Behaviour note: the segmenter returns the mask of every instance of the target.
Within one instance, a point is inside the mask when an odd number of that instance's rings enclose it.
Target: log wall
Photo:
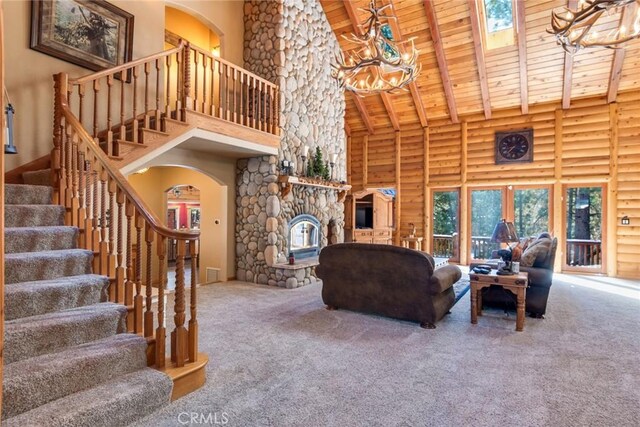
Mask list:
[[[468,263],[465,234],[467,230],[466,199],[467,190],[475,187],[532,184],[552,185],[554,190],[552,232],[560,239],[557,270],[563,255],[565,226],[562,215],[562,185],[584,183],[607,184],[604,232],[607,236],[606,273],[612,276],[640,278],[640,264],[636,261],[640,255],[640,90],[618,94],[617,103],[609,104],[601,97],[573,101],[571,109],[562,110],[559,102],[530,106],[528,115],[522,115],[519,108],[494,111],[491,120],[485,120],[482,114],[464,116],[457,125],[447,121],[429,120],[429,128],[403,127],[398,133],[391,129],[371,135],[361,132],[353,132],[350,139],[350,182],[355,190],[378,187],[399,187],[399,227],[395,241],[401,236],[409,234],[409,223],[415,224],[419,235],[430,236],[429,225],[431,192],[436,189],[461,188],[461,228],[462,240],[461,263]],[[494,159],[494,132],[521,129],[534,128],[534,161],[526,164],[496,165]],[[622,216],[629,216],[630,225],[621,225]],[[430,237],[426,249],[430,251]]]

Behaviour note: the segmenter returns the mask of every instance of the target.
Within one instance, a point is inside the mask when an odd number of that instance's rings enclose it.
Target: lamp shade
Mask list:
[[[519,241],[515,228],[514,224],[503,219],[501,222],[497,223],[493,231],[491,238],[491,242],[506,243]]]

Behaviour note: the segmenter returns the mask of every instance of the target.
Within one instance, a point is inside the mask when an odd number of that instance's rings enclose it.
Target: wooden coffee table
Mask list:
[[[482,299],[481,290],[492,285],[499,285],[516,295],[517,299],[517,303],[516,308],[517,312],[516,323],[516,331],[522,331],[524,326],[525,314],[526,290],[528,286],[528,273],[524,272],[511,275],[498,275],[496,270],[491,270],[490,274],[479,274],[470,272],[471,317],[471,324],[477,324],[477,317],[482,315]]]

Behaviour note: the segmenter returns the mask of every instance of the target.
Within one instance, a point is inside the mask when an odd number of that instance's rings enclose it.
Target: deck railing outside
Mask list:
[[[602,248],[601,241],[596,240],[567,239],[566,246],[566,264],[569,266],[602,266]]]

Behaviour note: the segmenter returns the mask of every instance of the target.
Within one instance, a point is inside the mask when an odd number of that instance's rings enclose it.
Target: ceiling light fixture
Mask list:
[[[583,48],[594,47],[619,48],[621,44],[640,36],[640,7],[638,7],[638,0],[580,0],[576,11],[565,8],[560,12],[552,12],[551,27],[548,32],[555,35],[559,44],[569,53],[573,54]],[[626,14],[631,14],[635,12],[635,16],[630,15],[623,19],[632,25],[627,25],[621,20],[619,25],[612,30],[599,33],[593,27],[604,13],[611,14],[617,9]]]
[[[343,37],[350,42],[355,43],[356,47],[344,53],[340,51],[336,58],[337,64],[332,65],[332,76],[339,81],[341,87],[361,95],[384,92],[392,92],[402,89],[417,77],[421,67],[417,62],[418,52],[414,45],[413,38],[403,42],[395,41],[389,24],[390,20],[397,20],[397,16],[384,14],[385,10],[391,7],[391,3],[381,7],[377,7],[376,1],[372,0],[368,9],[359,9],[369,12],[370,16],[358,26],[363,29],[362,34],[353,34]]]

